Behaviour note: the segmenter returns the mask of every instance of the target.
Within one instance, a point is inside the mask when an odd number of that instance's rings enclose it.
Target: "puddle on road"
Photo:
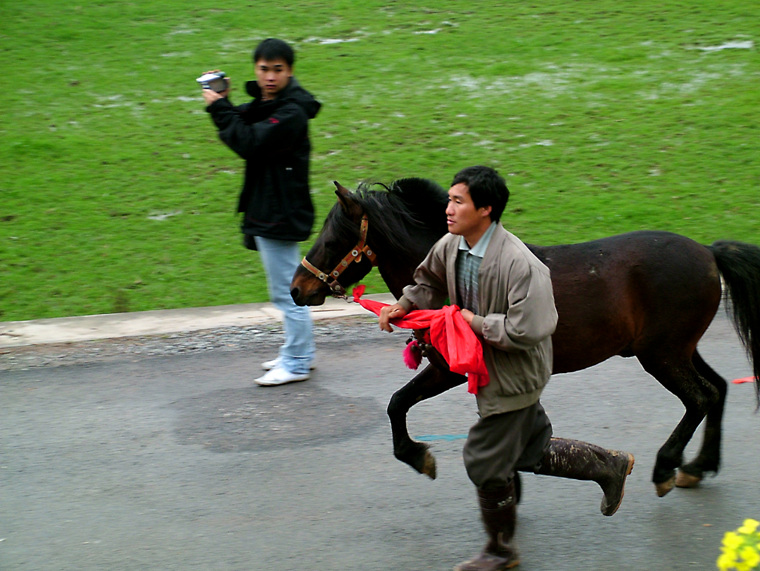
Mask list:
[[[201,396],[182,399],[170,405],[180,413],[174,433],[181,445],[200,445],[214,452],[232,452],[255,451],[317,445],[356,437],[379,427],[388,428],[384,411],[372,397],[351,398],[339,396],[315,384],[299,383],[279,387],[214,390]]]

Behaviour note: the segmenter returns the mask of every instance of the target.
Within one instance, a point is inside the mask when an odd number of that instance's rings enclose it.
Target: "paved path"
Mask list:
[[[280,313],[269,303],[259,303],[171,310],[108,314],[89,316],[45,319],[26,321],[0,322],[0,349],[50,343],[59,343],[194,331],[224,327],[240,327],[280,321]],[[319,320],[368,314],[359,304],[329,297],[323,306],[312,308],[313,320]],[[391,294],[365,295],[366,298],[391,303],[394,299]]]
[[[57,361],[0,371],[0,570],[174,570],[333,571],[444,570],[478,550],[483,540],[474,493],[461,464],[462,437],[476,417],[472,397],[460,388],[413,408],[409,420],[412,437],[429,441],[438,461],[439,478],[433,482],[393,459],[385,408],[392,393],[412,376],[400,360],[406,332],[380,333],[374,321],[358,314],[319,327],[317,368],[309,382],[266,389],[251,383],[261,361],[271,357],[278,343],[277,329],[243,327],[240,340],[176,354],[139,354],[128,351],[130,338],[66,343],[69,351],[82,350],[82,359],[64,365]],[[726,409],[723,471],[694,490],[678,490],[658,499],[649,480],[656,450],[683,413],[678,401],[644,373],[634,360],[617,358],[585,371],[553,378],[542,400],[558,434],[632,451],[637,459],[620,512],[610,519],[599,515],[600,493],[596,484],[525,475],[517,538],[525,570],[713,570],[723,533],[749,517],[760,518],[758,417],[752,384],[731,385]],[[721,312],[699,348],[708,362],[729,379],[749,376],[749,365],[728,321]],[[117,315],[67,329],[91,337],[98,321],[110,335],[122,330]],[[2,348],[0,362],[36,349],[58,351],[56,343],[42,344]],[[104,360],[98,347],[125,347]],[[191,312],[185,323],[194,328],[203,322]],[[173,336],[158,335],[154,343],[173,343]],[[698,436],[687,452],[691,457],[702,438]]]

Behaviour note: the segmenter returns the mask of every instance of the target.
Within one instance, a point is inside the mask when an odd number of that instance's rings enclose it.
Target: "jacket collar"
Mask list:
[[[470,248],[463,236],[460,236],[459,245],[458,249],[461,251],[466,251],[475,256],[483,258],[489,243],[494,232],[499,223],[498,221],[493,221],[483,235],[478,241],[474,247]]]

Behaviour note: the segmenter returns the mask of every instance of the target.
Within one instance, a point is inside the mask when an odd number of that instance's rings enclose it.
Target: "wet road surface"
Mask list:
[[[438,463],[438,480],[432,481],[394,459],[385,408],[392,393],[412,376],[400,357],[408,333],[381,334],[371,319],[356,317],[319,329],[317,368],[308,382],[272,388],[257,387],[251,380],[260,374],[259,363],[275,356],[279,332],[276,327],[97,342],[7,350],[0,357],[0,570],[180,569],[332,571],[445,570],[478,551],[484,540],[474,490],[463,469],[461,455],[463,437],[476,415],[474,399],[461,387],[412,409],[409,419],[411,436],[429,441]],[[678,490],[658,499],[650,480],[655,454],[684,412],[679,402],[630,359],[615,358],[586,371],[553,377],[542,399],[557,434],[635,453],[636,462],[620,512],[608,519],[599,513],[600,490],[595,484],[525,474],[516,536],[524,570],[714,570],[723,533],[739,526],[746,517],[760,518],[760,424],[752,384],[730,385],[726,409],[722,472],[696,489]],[[708,363],[728,380],[749,376],[751,370],[734,331],[721,311],[699,348]],[[691,458],[701,440],[701,428],[686,453]]]

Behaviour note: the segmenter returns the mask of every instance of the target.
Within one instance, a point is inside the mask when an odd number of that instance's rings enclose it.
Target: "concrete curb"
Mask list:
[[[244,327],[259,324],[281,321],[281,314],[269,303],[204,307],[198,308],[108,314],[23,321],[0,322],[0,349],[33,345],[71,342],[195,331],[224,327]],[[312,318],[316,320],[364,315],[370,317],[374,315],[356,303],[329,297],[323,305],[311,308]],[[396,300],[390,293],[369,295],[363,297],[391,304]]]

